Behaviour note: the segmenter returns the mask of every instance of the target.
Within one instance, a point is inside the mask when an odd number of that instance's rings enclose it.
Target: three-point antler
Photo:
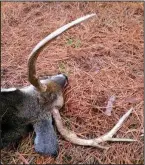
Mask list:
[[[58,109],[53,109],[52,111],[53,117],[55,121],[57,128],[61,135],[67,140],[73,143],[78,145],[89,146],[98,147],[104,149],[108,149],[108,147],[106,147],[99,145],[101,142],[110,141],[121,141],[128,142],[137,141],[133,139],[121,138],[113,138],[113,134],[114,136],[118,130],[119,130],[123,123],[131,113],[133,109],[132,107],[128,112],[121,117],[118,122],[109,132],[104,135],[101,136],[97,138],[91,139],[82,139],[77,136],[74,132],[67,129],[63,126],[60,114]]]
[[[95,16],[97,14],[92,14],[84,16],[61,27],[55,31],[53,32],[45,38],[38,43],[34,48],[30,54],[29,56],[28,63],[28,79],[31,84],[36,87],[36,89],[40,91],[41,92],[45,92],[47,88],[46,85],[42,84],[38,78],[36,76],[36,70],[35,65],[36,67],[36,61],[40,52],[45,45],[45,44],[59,35],[71,27],[88,19],[91,17]]]

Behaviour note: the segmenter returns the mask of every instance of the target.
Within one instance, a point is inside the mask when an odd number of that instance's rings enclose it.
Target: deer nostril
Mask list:
[[[64,74],[62,74],[65,78],[68,82],[68,77]]]

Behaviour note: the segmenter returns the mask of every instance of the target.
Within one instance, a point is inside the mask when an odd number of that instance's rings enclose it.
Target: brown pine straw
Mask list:
[[[61,26],[86,14],[97,13],[97,18],[82,23],[69,30],[50,43],[41,54],[37,63],[37,72],[39,76],[43,76],[63,72],[69,75],[69,84],[64,94],[65,100],[65,104],[61,112],[63,123],[67,128],[73,130],[79,137],[88,139],[97,137],[109,131],[116,123],[119,119],[130,107],[134,107],[133,113],[124,123],[122,127],[116,135],[116,137],[137,139],[139,141],[130,143],[120,142],[106,142],[102,145],[111,147],[106,151],[101,149],[90,147],[78,146],[64,140],[57,131],[60,149],[59,155],[56,159],[46,156],[41,156],[34,151],[33,142],[34,134],[30,134],[21,140],[16,150],[14,147],[7,147],[1,151],[2,159],[2,164],[15,164],[24,163],[20,157],[15,153],[19,152],[26,160],[30,164],[66,164],[85,163],[90,164],[94,163],[109,164],[138,164],[144,162],[143,155],[143,137],[141,136],[144,123],[143,120],[143,108],[144,104],[143,97],[144,88],[143,73],[143,50],[144,46],[143,33],[143,2],[18,2],[2,2],[2,25],[1,32],[2,38],[1,59],[2,77],[1,85],[6,88],[15,86],[18,87],[29,85],[27,78],[27,58],[33,47],[48,34],[55,30]],[[104,114],[108,100],[113,95],[117,96],[113,105],[113,109],[110,117]]]

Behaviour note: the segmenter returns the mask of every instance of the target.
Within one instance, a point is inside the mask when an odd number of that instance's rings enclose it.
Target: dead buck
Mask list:
[[[1,140],[2,148],[8,146],[11,142],[15,142],[28,132],[33,128],[36,135],[34,143],[35,149],[36,152],[47,155],[56,156],[58,155],[58,143],[56,134],[53,127],[52,121],[52,117],[53,117],[58,130],[63,137],[71,142],[75,144],[87,146],[93,146],[97,147],[106,148],[98,144],[105,141],[135,141],[131,139],[126,139],[112,138],[113,135],[118,131],[122,124],[124,120],[128,117],[132,110],[131,108],[119,121],[110,132],[102,136],[95,139],[91,139],[87,140],[85,139],[81,139],[73,132],[68,130],[63,126],[59,112],[59,109],[64,105],[63,96],[63,89],[67,84],[68,81],[66,76],[64,74],[60,74],[53,76],[48,76],[47,78],[40,80],[36,75],[36,71],[35,67],[37,58],[43,46],[49,41],[56,37],[63,32],[73,26],[95,15],[96,14],[90,14],[92,15],[87,15],[67,24],[53,32],[37,44],[30,54],[28,61],[28,80],[32,85],[18,89],[17,88],[1,89],[1,100],[2,106],[0,111],[1,119]]]

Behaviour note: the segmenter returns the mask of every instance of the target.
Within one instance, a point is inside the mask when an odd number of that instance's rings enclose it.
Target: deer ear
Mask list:
[[[58,144],[57,137],[52,124],[52,120],[50,117],[49,119],[45,119],[40,121],[35,124],[34,125],[34,130],[36,134],[35,141],[34,140],[35,151],[39,153],[39,154],[52,156],[53,157],[57,157],[59,151],[58,146]]]

